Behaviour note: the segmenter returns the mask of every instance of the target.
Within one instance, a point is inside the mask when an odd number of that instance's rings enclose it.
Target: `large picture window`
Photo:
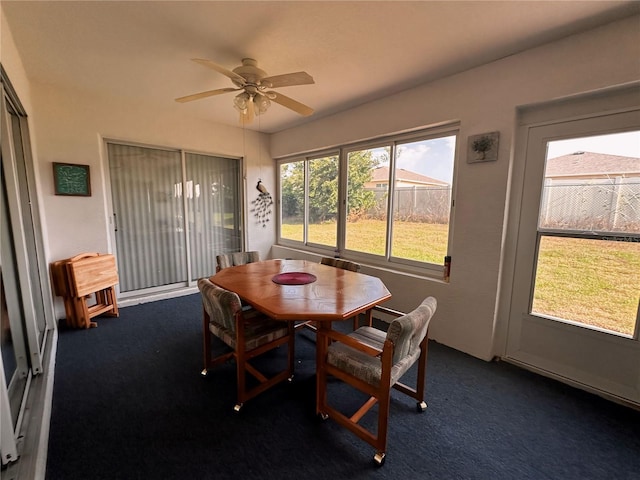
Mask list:
[[[336,153],[321,154],[316,156],[283,160],[279,162],[279,242],[283,244],[381,265],[395,264],[399,268],[440,270],[448,252],[457,129],[449,127],[343,147]]]

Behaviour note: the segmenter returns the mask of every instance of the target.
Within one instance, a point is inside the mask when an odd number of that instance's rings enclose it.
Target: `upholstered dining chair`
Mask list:
[[[216,256],[217,264],[216,271],[233,266],[242,265],[246,264],[260,261],[259,252],[255,251],[248,251],[246,252],[237,252],[226,254],[221,254]]]
[[[417,400],[417,411],[422,412],[428,407],[424,400],[425,380],[429,324],[436,310],[437,302],[434,297],[428,297],[414,310],[393,320],[386,332],[370,326],[364,326],[347,335],[336,331],[319,329],[317,342],[324,341],[327,346],[326,355],[317,366],[318,384],[319,385],[317,411],[322,419],[331,418],[371,445],[375,448],[374,462],[379,466],[383,464],[386,456],[390,398],[390,390],[394,388]],[[328,404],[327,382],[330,375],[364,393],[371,397],[350,417]],[[359,421],[377,403],[377,428],[375,432],[360,425]],[[401,378],[417,361],[417,375],[415,388],[399,382]]]
[[[359,272],[361,268],[359,264],[354,262],[338,258],[328,257],[323,257],[320,263],[326,265],[335,267],[356,272]]]
[[[203,278],[198,280],[198,287],[201,293],[203,308],[203,332],[204,368],[201,373],[206,376],[209,369],[235,357],[237,376],[237,402],[233,409],[238,412],[245,402],[278,383],[293,377],[294,371],[294,344],[295,334],[292,322],[276,321],[254,310],[243,309],[237,294],[214,285],[210,280]],[[249,362],[258,356],[284,344],[288,345],[286,368],[268,378]],[[219,337],[232,351],[215,356],[212,351],[212,336]],[[258,380],[258,385],[248,388],[247,373]]]

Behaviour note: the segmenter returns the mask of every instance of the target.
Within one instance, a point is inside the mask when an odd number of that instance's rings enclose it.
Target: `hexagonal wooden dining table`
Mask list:
[[[391,294],[379,278],[372,276],[304,260],[277,259],[250,263],[223,269],[210,278],[211,282],[218,286],[236,293],[247,304],[276,320],[289,321],[314,321],[319,329],[331,329],[331,322],[350,319],[359,314],[364,314],[366,320],[370,321],[372,308],[391,298]],[[327,346],[326,342],[316,342],[316,359],[317,365],[324,357]],[[292,282],[309,281],[302,284],[284,284],[274,282],[274,276],[278,282],[282,274],[291,274]]]

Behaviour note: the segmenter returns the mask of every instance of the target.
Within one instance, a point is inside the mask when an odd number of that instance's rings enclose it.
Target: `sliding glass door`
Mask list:
[[[30,146],[28,123],[25,112],[3,69],[1,69],[2,88],[0,94],[0,294],[0,451],[3,468],[6,464],[17,464],[20,444],[25,444],[24,429],[29,422],[34,426],[38,420],[35,409],[28,410],[26,406],[33,383],[42,383],[34,379],[44,373],[44,366],[51,355],[52,333],[54,329],[53,305],[43,243],[40,233],[41,227]]]
[[[150,289],[159,290],[189,284],[198,278],[215,273],[216,254],[241,250],[242,241],[240,191],[240,160],[166,149],[107,142],[113,206],[113,215],[121,293],[134,292]]]

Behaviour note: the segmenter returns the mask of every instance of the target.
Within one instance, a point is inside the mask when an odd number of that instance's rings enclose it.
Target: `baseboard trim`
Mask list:
[[[630,400],[598,389],[571,379],[523,362],[512,358],[505,357],[501,357],[500,360],[514,365],[537,374],[553,379],[576,388],[596,395],[629,408],[640,411],[640,404]]]

